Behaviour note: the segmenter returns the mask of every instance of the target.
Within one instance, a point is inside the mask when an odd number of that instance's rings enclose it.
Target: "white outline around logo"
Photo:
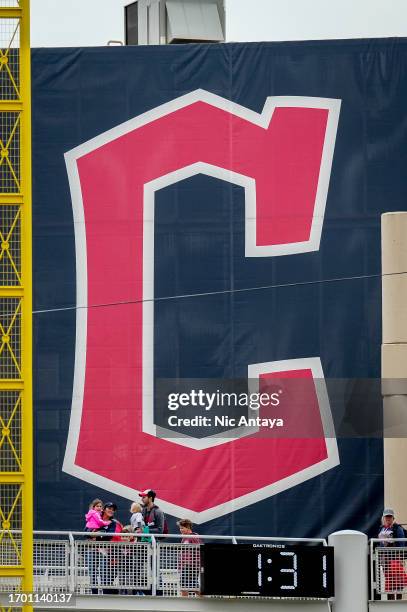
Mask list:
[[[200,173],[242,186],[245,190],[245,257],[269,257],[303,253],[319,250],[341,101],[334,99],[289,96],[268,97],[261,114],[204,90],[197,90],[155,108],[112,129],[67,152],[65,157],[73,207],[75,236],[77,295],[75,362],[72,407],[63,471],[126,498],[133,499],[138,491],[83,468],[75,463],[78,443],[83,404],[85,377],[87,330],[87,257],[85,217],[77,163],[78,159],[103,145],[168,114],[197,102],[205,102],[267,130],[275,108],[286,107],[320,108],[329,110],[309,241],[267,246],[256,246],[256,188],[255,179],[203,162],[199,162],[152,180],[144,185],[143,269],[143,431],[156,436],[156,427],[153,422],[152,399],[153,377],[153,306],[154,288],[153,278],[154,264],[154,205],[155,191]],[[328,455],[325,460],[268,486],[201,512],[194,512],[187,508],[160,499],[160,505],[164,511],[176,516],[188,512],[193,522],[202,523],[269,497],[325,472],[340,463],[336,439],[332,437],[332,419],[327,392],[321,390],[324,386],[318,385],[317,390]],[[324,379],[319,357],[248,364],[248,378],[257,379],[261,373],[307,368],[312,370],[314,378]],[[180,438],[163,438],[171,442],[184,445],[197,450],[229,442],[235,439],[217,437],[198,439],[186,437]]]

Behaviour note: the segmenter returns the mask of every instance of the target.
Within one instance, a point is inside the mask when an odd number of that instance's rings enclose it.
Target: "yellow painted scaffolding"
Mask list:
[[[32,294],[31,201],[31,142],[29,0],[0,0],[0,591],[9,584],[17,592],[32,591],[33,561],[33,506],[32,483],[33,472],[32,423]]]

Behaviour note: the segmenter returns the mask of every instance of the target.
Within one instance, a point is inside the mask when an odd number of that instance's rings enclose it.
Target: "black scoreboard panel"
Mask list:
[[[206,544],[201,547],[201,594],[208,595],[253,596],[274,597],[329,598],[334,596],[334,548],[318,545],[296,545],[292,546],[265,544]]]

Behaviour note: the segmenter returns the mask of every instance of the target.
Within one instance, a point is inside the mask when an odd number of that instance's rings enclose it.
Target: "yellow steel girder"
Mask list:
[[[32,274],[31,247],[31,134],[29,0],[3,0],[0,9],[0,554],[0,587],[10,584],[23,591],[33,591],[33,543],[32,539],[33,519],[32,479],[33,474],[32,405]]]

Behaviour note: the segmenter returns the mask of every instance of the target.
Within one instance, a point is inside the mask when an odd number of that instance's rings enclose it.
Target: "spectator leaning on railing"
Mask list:
[[[177,522],[180,532],[183,536],[181,540],[181,545],[194,545],[194,549],[186,546],[181,549],[179,557],[179,567],[181,575],[181,596],[188,596],[188,589],[193,590],[197,590],[199,586],[200,556],[198,547],[201,543],[199,536],[193,530],[193,522],[189,519],[182,519]]]
[[[118,555],[118,551],[113,547],[108,544],[107,546],[99,546],[96,552],[98,556],[97,563],[98,570],[102,587],[111,587],[117,575]],[[107,525],[99,528],[99,532],[103,532],[104,535],[95,535],[96,540],[104,542],[114,542],[121,541],[119,534],[122,530],[122,524],[113,516],[117,510],[117,505],[111,502],[104,504],[101,516],[102,520],[108,522]],[[117,594],[119,590],[110,588],[103,588],[103,593]],[[95,576],[95,568],[89,568],[91,575]],[[94,590],[97,584],[92,584]]]
[[[403,529],[400,525],[395,522],[395,514],[393,508],[385,508],[383,512],[382,519],[382,525],[378,535],[378,537],[381,541],[381,546],[391,546],[404,547],[406,544],[406,542],[393,542],[393,539],[405,538],[405,534]]]
[[[380,555],[381,563],[385,579],[385,589],[387,592],[392,591],[403,591],[407,583],[407,576],[404,567],[404,552],[399,551],[397,558],[390,554],[384,552]],[[382,518],[382,525],[378,535],[381,547],[405,547],[406,541],[394,541],[397,539],[406,537],[404,530],[401,526],[395,522],[395,514],[393,508],[384,508]],[[402,599],[402,592],[388,594],[388,599]]]

